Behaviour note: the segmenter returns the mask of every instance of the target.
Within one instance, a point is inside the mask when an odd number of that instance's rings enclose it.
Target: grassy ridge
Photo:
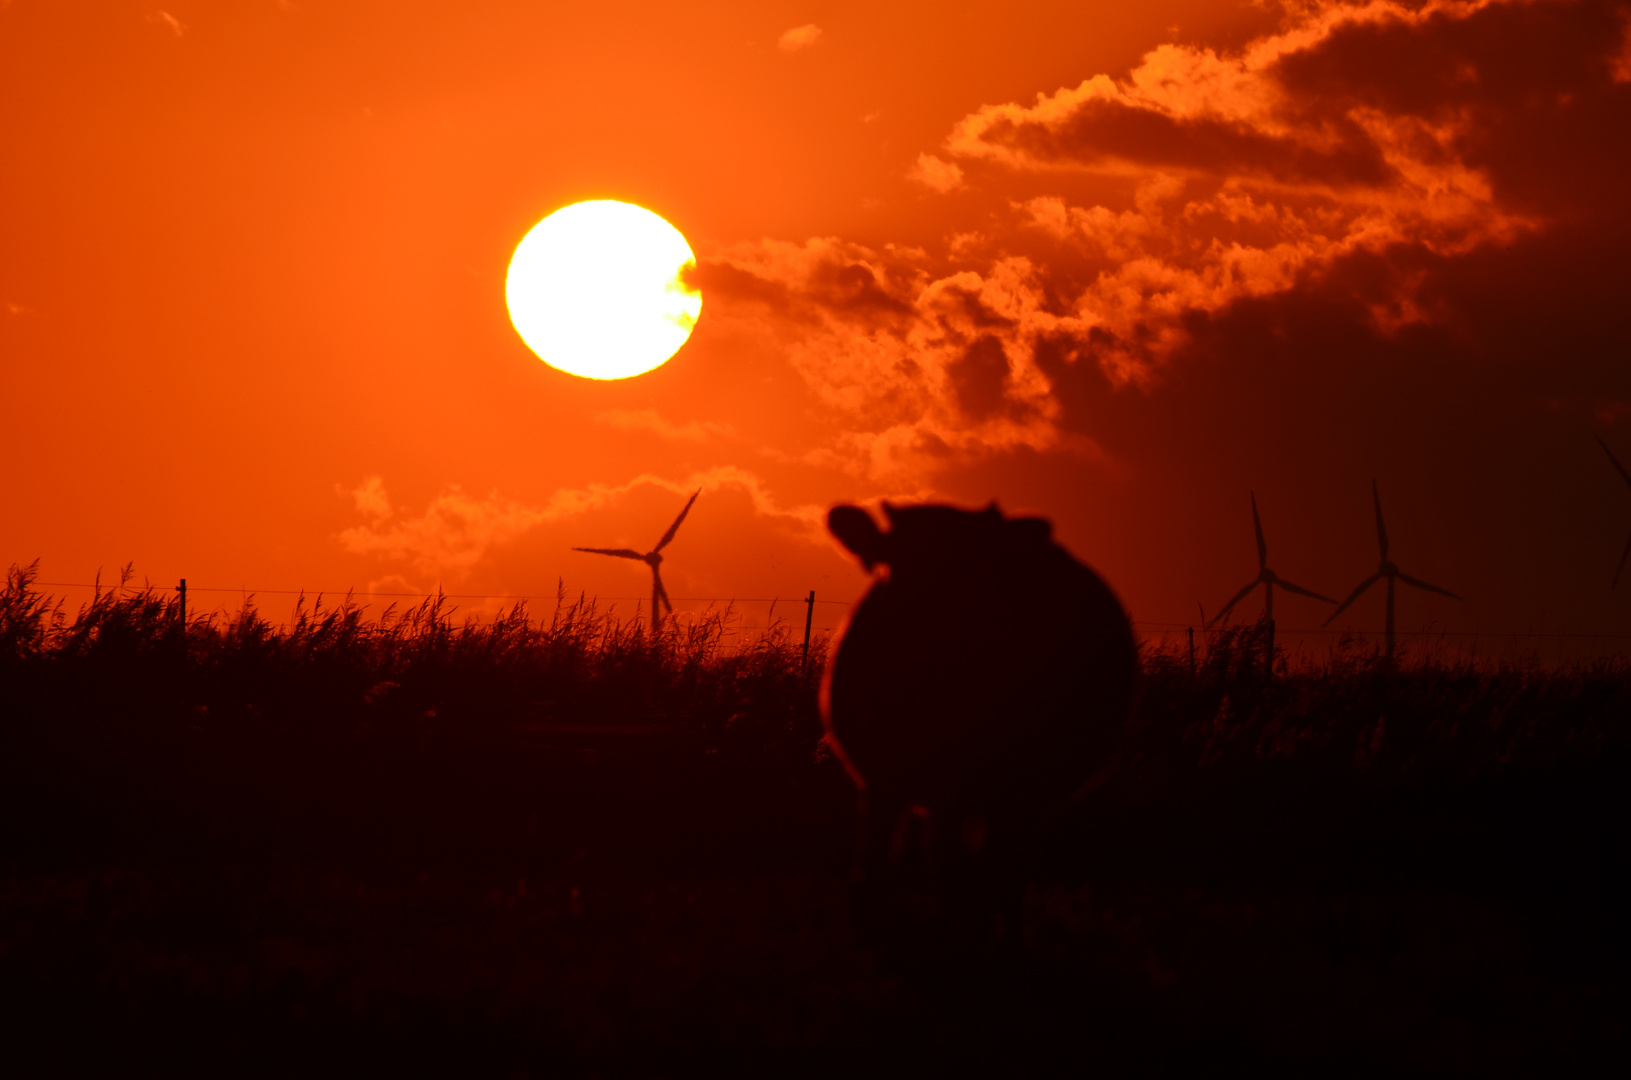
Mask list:
[[[146,590],[107,592],[70,618],[15,568],[0,599],[0,1014],[12,1037],[50,1040],[69,1072],[145,1056],[187,1072],[667,1075],[729,1065],[756,1072],[919,1071],[928,1063],[1156,1073],[1231,1062],[1293,1072],[1517,1073],[1624,1051],[1631,858],[1631,669],[1623,662],[1568,669],[1417,662],[1391,666],[1359,652],[1265,678],[1259,627],[1216,634],[1191,670],[1187,653],[1147,652],[1141,706],[1111,779],[1059,817],[1040,846],[1024,953],[999,969],[953,955],[932,977],[883,970],[848,937],[844,898],[853,793],[821,744],[815,699],[820,645],[807,666],[785,632],[726,650],[722,615],[668,628],[658,642],[578,601],[536,621],[522,608],[485,624],[461,623],[437,601],[372,618],[348,602],[273,625],[253,613],[179,627],[173,600]]]

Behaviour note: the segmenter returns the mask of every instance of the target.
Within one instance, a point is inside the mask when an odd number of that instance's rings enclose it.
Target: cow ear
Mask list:
[[[885,561],[885,535],[878,528],[871,516],[859,508],[847,505],[839,505],[828,513],[828,529],[850,551],[860,557],[867,569],[871,570],[876,563]]]

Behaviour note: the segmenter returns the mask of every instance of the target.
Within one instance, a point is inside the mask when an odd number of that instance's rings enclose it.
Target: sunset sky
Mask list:
[[[663,566],[672,596],[853,599],[866,580],[820,525],[835,502],[935,499],[1049,516],[1062,544],[1103,573],[1141,623],[1190,624],[1257,573],[1248,494],[1255,491],[1278,573],[1339,599],[1377,567],[1370,481],[1378,481],[1398,565],[1468,600],[1400,591],[1400,629],[1631,633],[1631,575],[1609,586],[1631,528],[1631,496],[1594,437],[1631,463],[1631,3],[1561,0],[1353,4],[1219,0],[1029,3],[553,3],[510,0],[0,0],[0,361],[6,406],[0,563],[40,561],[44,581],[79,583],[133,561],[139,578],[211,589],[538,594],[647,595],[643,565],[571,552],[572,545],[650,548],[693,489],[703,492]],[[665,367],[621,382],[582,380],[542,365],[511,328],[503,290],[510,253],[532,225],[559,206],[596,197],[631,201],[663,215],[696,250],[703,312],[692,338]],[[1276,605],[1286,628],[1318,626],[1330,608],[1291,596]],[[1336,625],[1380,627],[1380,589]],[[197,607],[236,606],[242,594],[196,592]]]

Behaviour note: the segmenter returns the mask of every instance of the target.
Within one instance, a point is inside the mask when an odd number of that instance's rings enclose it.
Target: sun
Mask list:
[[[512,323],[522,339],[546,364],[574,375],[597,379],[621,379],[641,374],[664,364],[688,340],[701,309],[701,294],[680,280],[683,270],[696,264],[694,254],[682,234],[660,216],[637,205],[611,200],[579,202],[555,211],[532,228],[517,246],[508,270],[506,296]]]

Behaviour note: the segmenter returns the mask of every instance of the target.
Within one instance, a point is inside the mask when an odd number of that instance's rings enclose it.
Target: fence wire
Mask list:
[[[186,585],[187,593],[237,594],[247,598],[272,595],[322,598],[342,595],[348,599],[479,600],[512,603],[539,601],[561,603],[572,602],[558,594],[482,594],[435,592],[280,589]],[[1394,630],[1395,638],[1524,643],[1534,641],[1631,641],[1631,634],[1588,631],[1495,630],[1484,628],[1460,630],[1431,628]],[[1275,623],[1276,637],[1384,638],[1388,631],[1384,628],[1349,628],[1288,626]],[[1132,620],[1135,630],[1148,632],[1147,637],[1183,636],[1192,631],[1204,643],[1204,636],[1218,632],[1221,627],[1180,621]],[[780,597],[674,597],[675,604],[739,605],[743,604],[806,605],[809,601],[807,593]],[[171,592],[177,587],[100,582],[33,582],[34,587],[140,592],[144,591]],[[798,621],[795,613],[785,622],[733,625],[728,632],[767,631]],[[587,596],[593,603],[647,603],[648,596]],[[856,601],[816,599],[814,603],[848,609]],[[834,633],[840,626],[811,626],[812,633]],[[982,598],[966,596],[957,598],[976,605]],[[1224,625],[1251,625],[1238,622]]]

